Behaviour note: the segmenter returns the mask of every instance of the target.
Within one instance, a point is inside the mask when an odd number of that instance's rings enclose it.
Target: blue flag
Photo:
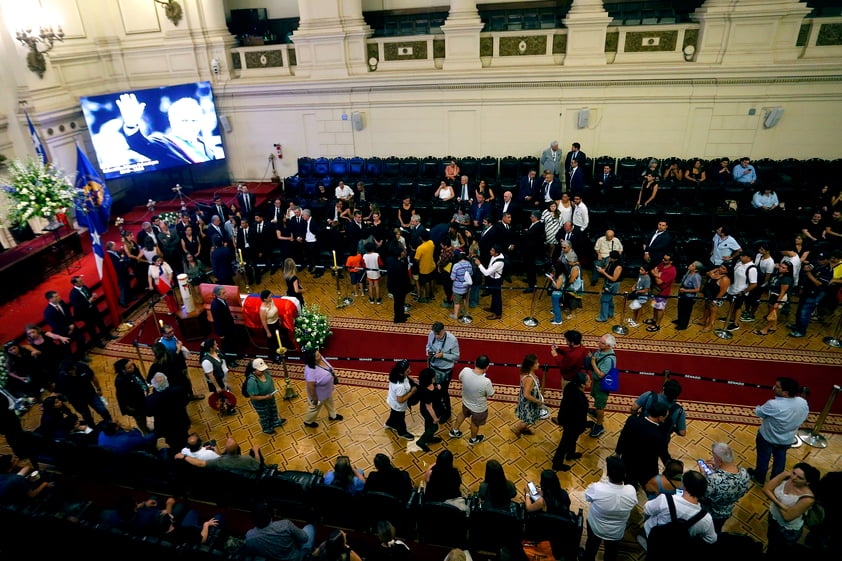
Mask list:
[[[41,140],[27,112],[24,110],[31,138],[38,158],[45,165],[49,164],[49,159],[47,155],[46,149]]]
[[[101,237],[106,232],[110,216],[110,210],[112,198],[108,189],[103,180],[79,146],[77,144],[77,174],[75,182],[77,193],[75,201],[77,222],[81,225],[88,228],[92,243],[92,248],[96,256],[97,267],[102,279],[102,261],[105,254]]]

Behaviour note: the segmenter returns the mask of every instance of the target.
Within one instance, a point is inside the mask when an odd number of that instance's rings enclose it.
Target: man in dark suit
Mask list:
[[[575,252],[577,247],[581,247],[583,238],[583,234],[576,229],[570,221],[566,221],[562,226],[557,235],[557,239],[559,242],[564,241],[568,241]]]
[[[353,220],[345,226],[346,244],[346,251],[351,255],[355,255],[358,253],[359,243],[366,235],[366,228],[363,222],[362,216],[362,211],[356,209],[353,214]]]
[[[618,183],[617,177],[612,170],[612,166],[607,164],[602,167],[602,170],[597,171],[594,175],[593,184],[598,190],[600,194],[604,195]]]
[[[247,218],[251,221],[256,210],[256,198],[255,194],[249,192],[247,185],[241,184],[239,187],[240,192],[237,196],[237,205],[240,210],[241,216]]]
[[[221,339],[220,351],[224,354],[230,356],[236,357],[228,361],[229,367],[235,367],[236,365],[238,330],[226,299],[226,287],[219,285],[213,288],[214,298],[210,307],[214,330],[215,335]]]
[[[515,201],[513,192],[508,190],[504,192],[502,197],[495,199],[497,202],[497,209],[496,216],[502,216],[507,213],[511,214],[515,220],[519,216],[521,207]]]
[[[241,219],[240,226],[236,231],[236,239],[235,243],[238,253],[238,260],[241,255],[248,284],[260,283],[260,272],[255,270],[255,260],[256,254],[254,246],[254,232],[249,220],[245,217]]]
[[[183,239],[185,235],[185,231],[188,226],[192,226],[194,235],[198,235],[197,226],[196,221],[191,218],[190,213],[186,211],[182,211],[180,214],[180,218],[179,222],[175,226],[175,230],[179,237]]]
[[[303,242],[299,243],[299,239],[303,239],[307,225],[302,215],[302,209],[298,206],[294,206],[293,215],[289,220],[289,228],[292,236],[291,251],[291,255],[298,266],[298,270],[302,269],[304,250]]]
[[[221,284],[230,285],[234,284],[233,278],[234,274],[233,265],[234,255],[232,251],[224,242],[221,237],[213,237],[213,245],[210,257],[213,274],[217,282]]]
[[[160,233],[160,229],[148,221],[142,223],[141,231],[139,231],[136,237],[138,245],[143,248],[147,239],[151,238],[156,246],[158,243],[158,239],[157,237]],[[153,220],[157,219],[157,216],[153,216]]]
[[[644,259],[647,264],[647,268],[651,269],[661,263],[664,255],[672,249],[672,239],[671,234],[667,231],[668,225],[665,219],[658,222],[656,230],[644,239],[643,247],[644,255]]]
[[[571,198],[578,196],[582,197],[584,195],[586,186],[586,180],[584,172],[584,169],[579,167],[578,160],[574,159],[571,162],[571,167],[567,177],[568,192]]]
[[[479,247],[479,257],[482,263],[487,266],[490,256],[489,250],[495,244],[495,227],[490,217],[486,217],[483,222],[481,231],[476,236]]]
[[[546,173],[543,181],[539,188],[538,196],[535,198],[539,201],[535,208],[547,208],[552,201],[561,199],[563,192],[562,186],[559,180],[554,178],[553,173]]]
[[[580,145],[578,142],[574,142],[571,147],[571,151],[568,152],[565,159],[565,173],[569,176],[573,161],[576,161],[581,169],[580,171],[584,171],[586,160],[586,154],[580,150]]]
[[[281,198],[276,198],[267,208],[263,213],[265,220],[274,225],[282,223],[283,217],[286,213],[287,209],[283,207],[283,202]]]
[[[406,257],[406,251],[400,244],[396,242],[389,242],[385,264],[387,271],[387,291],[393,295],[393,323],[405,323],[410,316],[404,310],[406,297],[412,289],[412,281],[410,276],[409,267]]]
[[[319,255],[318,242],[318,237],[321,231],[321,227],[316,220],[313,220],[310,209],[304,209],[301,213],[302,223],[299,233],[293,241],[301,247],[308,270],[312,274],[314,279],[321,277],[325,272],[321,269],[316,270]]]
[[[70,306],[61,300],[59,293],[55,291],[47,291],[44,296],[48,303],[44,311],[44,320],[55,334],[65,337],[67,337],[76,342],[76,353],[77,357],[84,357],[85,336],[77,327],[72,316]]]
[[[253,247],[257,283],[259,283],[263,270],[271,265],[272,257],[273,245],[276,238],[275,228],[264,220],[262,213],[256,212],[254,216],[254,220],[250,230],[252,235],[252,239],[250,243]]]
[[[227,221],[230,215],[230,210],[227,205],[223,203],[221,196],[215,195],[213,200],[213,204],[210,211],[211,216],[216,215],[220,217],[222,221]]]
[[[484,218],[491,215],[493,211],[493,207],[492,203],[486,202],[482,193],[476,193],[476,200],[471,205],[469,212],[472,228],[479,228]]]
[[[130,258],[124,254],[116,250],[116,242],[110,240],[106,245],[106,252],[111,262],[116,274],[120,293],[120,298],[119,305],[125,308],[128,307],[128,302],[134,299],[131,295],[131,279],[129,267]]]
[[[219,215],[213,215],[213,216],[207,230],[207,235],[211,244],[211,248],[215,246],[215,240],[218,239],[224,244],[230,243],[230,237],[227,230],[225,228],[222,223]]]
[[[468,176],[464,175],[460,177],[460,182],[454,186],[455,196],[458,202],[463,202],[470,203],[474,201],[475,195],[475,190],[474,186],[470,184]]]
[[[69,296],[70,303],[74,313],[74,320],[83,323],[84,329],[88,332],[91,342],[95,342],[101,348],[106,348],[102,340],[108,335],[108,331],[105,325],[101,314],[95,304],[96,297],[89,288],[85,285],[81,276],[75,276],[71,278],[72,287]]]
[[[519,200],[526,206],[531,207],[539,205],[540,201],[538,199],[539,187],[542,182],[542,180],[538,178],[535,170],[532,170],[518,182],[518,190]]]
[[[524,268],[526,275],[527,288],[524,291],[525,294],[532,293],[536,284],[536,273],[537,269],[536,260],[537,257],[544,254],[545,232],[544,224],[541,220],[541,214],[538,210],[530,212],[530,223],[528,227],[522,235],[517,249],[523,260]]]

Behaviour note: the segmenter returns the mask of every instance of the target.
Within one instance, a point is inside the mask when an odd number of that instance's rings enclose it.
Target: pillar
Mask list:
[[[563,21],[567,29],[567,44],[564,66],[598,66],[606,64],[605,43],[607,28],[612,20],[605,9],[601,0],[575,0]]]
[[[298,0],[300,19],[299,27],[292,35],[297,60],[296,75],[320,79],[340,78],[368,72],[366,49],[366,39],[372,35],[372,29],[363,20],[361,0]]]
[[[795,45],[802,20],[811,11],[805,4],[797,0],[706,0],[704,4],[694,12],[693,18],[701,24],[696,57],[696,62],[710,64],[749,64],[791,62],[798,58],[801,49]]]
[[[478,13],[476,0],[451,0],[449,15],[445,23],[441,28],[445,36],[445,58],[442,70],[449,71],[477,70],[482,68],[480,57],[480,33],[484,26]]]

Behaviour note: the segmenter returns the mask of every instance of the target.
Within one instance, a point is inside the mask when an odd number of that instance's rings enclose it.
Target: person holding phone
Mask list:
[[[561,486],[557,474],[552,470],[547,469],[541,472],[540,480],[538,488],[531,480],[528,484],[524,496],[524,504],[527,512],[546,512],[556,515],[565,515],[570,511],[571,501],[569,495]]]
[[[268,372],[268,366],[262,358],[255,358],[246,373],[247,378],[246,387],[249,394],[248,398],[258,415],[261,427],[265,434],[275,435],[275,428],[281,427],[287,420],[279,417],[275,397],[276,391],[272,376]]]
[[[700,469],[706,476],[708,480],[708,489],[703,500],[703,505],[711,514],[717,534],[722,532],[724,524],[732,515],[735,504],[748,492],[750,484],[750,478],[746,469],[736,465],[733,451],[728,444],[721,442],[712,444],[712,461],[708,464],[702,460],[698,460]]]

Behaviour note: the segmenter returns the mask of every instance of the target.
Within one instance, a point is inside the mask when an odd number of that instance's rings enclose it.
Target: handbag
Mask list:
[[[537,384],[537,378],[536,380],[536,387],[538,387],[538,397],[541,401],[541,405],[539,409],[539,419],[544,420],[550,418],[551,414],[550,410],[545,404],[544,396],[540,389],[540,388]]]
[[[463,281],[466,286],[471,286],[473,285],[473,281],[470,270],[466,270],[464,274],[464,279]]]
[[[600,380],[600,385],[601,389],[605,392],[616,392],[619,388],[619,371],[616,367],[612,367]]]

